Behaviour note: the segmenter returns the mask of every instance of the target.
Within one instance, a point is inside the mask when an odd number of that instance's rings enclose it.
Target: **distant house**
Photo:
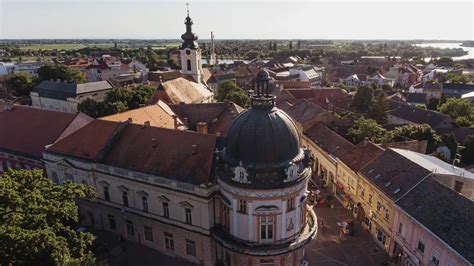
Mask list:
[[[465,99],[469,101],[472,107],[473,105],[474,107],[474,92],[468,92],[470,93],[466,93],[461,96],[462,99]]]
[[[86,99],[91,98],[98,101],[102,101],[106,96],[107,93],[114,88],[110,82],[106,81],[93,82],[81,84],[56,81],[43,81],[34,88],[30,94],[33,107],[49,110],[73,113],[77,112],[77,105]]]
[[[420,82],[423,74],[423,72],[415,66],[411,64],[406,64],[402,65],[397,63],[395,66],[391,67],[388,71],[384,73],[384,76],[395,80],[395,85],[398,85],[404,88],[408,88],[411,86]]]
[[[474,83],[468,83],[464,84],[462,83],[458,83],[444,82],[442,88],[442,92],[445,96],[457,98],[461,98],[463,94],[468,94],[466,93],[474,92]]]
[[[428,100],[432,98],[437,98],[437,99],[441,98],[442,92],[442,86],[440,83],[432,82],[425,82],[423,86],[423,93],[425,93]]]
[[[108,55],[102,55],[102,57],[95,58],[94,60],[85,70],[87,80],[91,82],[107,80],[112,80],[113,82],[116,78],[118,83],[121,79],[120,77],[132,75],[138,80],[143,81],[148,81],[148,70],[144,64],[136,60],[121,60],[115,57]]]
[[[365,83],[366,79],[366,75],[363,75],[353,74],[342,80],[342,82],[344,86],[353,87],[357,87],[361,86]]]
[[[300,99],[293,102],[284,102],[287,104],[280,104],[277,106],[287,113],[298,125],[302,131],[310,128],[317,123],[321,123],[325,125],[334,123],[337,119],[332,113],[317,105],[316,104],[304,99]]]
[[[188,104],[195,103],[208,103],[212,101],[213,97],[213,93],[203,84],[190,81],[184,78],[180,77],[169,81],[163,82],[159,84],[157,89],[151,98],[148,104],[156,104],[159,100],[163,101],[168,104],[175,104],[184,103]]]
[[[87,67],[89,67],[94,61],[95,60],[91,57],[86,57],[88,58],[74,58],[64,61],[63,64],[67,67],[73,69],[77,69],[81,71],[85,71]]]
[[[41,66],[49,64],[52,64],[52,62],[47,62],[39,61],[41,62],[35,61],[26,61],[28,62],[24,62],[16,63],[13,67],[13,73],[27,73],[34,77],[37,77],[38,73],[38,70]]]
[[[341,89],[329,88],[322,88],[318,89],[292,89],[287,91],[295,98],[298,99],[306,99],[327,110],[331,110],[337,112],[346,112],[352,110],[351,104],[352,102],[352,96],[348,94],[345,90]]]
[[[69,135],[78,129],[94,120],[83,113],[75,114],[56,112],[29,107],[3,103],[0,104],[0,126],[9,130],[0,130],[0,175],[9,168],[16,169],[31,169],[35,168],[44,169],[44,165],[42,159],[42,153],[46,146],[52,144],[59,139]]]
[[[368,75],[366,79],[366,85],[369,85],[374,84],[378,87],[380,88],[381,87],[384,85],[389,85],[387,86],[393,87],[394,85],[394,79],[387,78],[378,72],[377,72],[372,75]]]
[[[408,124],[428,124],[435,130],[443,128],[453,128],[453,122],[452,118],[448,115],[433,111],[413,106],[393,100],[389,100],[389,111],[387,115],[388,122],[399,125]]]
[[[306,81],[310,82],[311,86],[316,87],[314,86],[319,86],[323,85],[325,79],[324,74],[324,68],[320,68],[310,65],[303,65],[301,66],[297,66],[289,69],[289,75],[290,77],[295,76],[297,76],[296,80]]]
[[[413,106],[420,105],[425,105],[427,100],[427,95],[424,93],[413,93],[409,92],[407,93],[403,93],[403,95],[406,101],[409,105],[415,105]]]

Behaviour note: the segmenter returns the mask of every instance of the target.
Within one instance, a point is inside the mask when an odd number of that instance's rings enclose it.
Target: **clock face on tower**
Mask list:
[[[186,50],[186,55],[190,55],[191,53],[191,51],[190,50]]]

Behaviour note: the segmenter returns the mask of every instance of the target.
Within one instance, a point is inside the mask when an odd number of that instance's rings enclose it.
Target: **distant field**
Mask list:
[[[96,44],[90,44],[86,45],[82,44],[35,44],[23,46],[19,49],[26,50],[56,50],[72,50],[81,49],[87,47],[92,47],[107,48],[112,47],[115,45],[112,43],[98,43]]]

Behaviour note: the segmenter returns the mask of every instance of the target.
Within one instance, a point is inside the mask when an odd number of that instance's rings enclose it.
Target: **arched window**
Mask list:
[[[56,172],[53,172],[52,174],[52,178],[54,183],[59,184],[60,182],[58,176]]]
[[[190,71],[191,71],[191,60],[188,59],[187,62],[187,70]]]
[[[122,192],[123,205],[127,207],[129,206],[128,201],[128,193],[125,191]]]
[[[148,197],[144,196],[142,198],[142,203],[143,211],[148,212],[148,205],[147,198]]]
[[[108,186],[104,186],[103,189],[104,198],[106,201],[110,201],[109,187]]]

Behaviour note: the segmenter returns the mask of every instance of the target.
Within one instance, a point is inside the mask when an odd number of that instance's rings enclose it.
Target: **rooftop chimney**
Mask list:
[[[127,121],[130,123],[134,122],[133,121],[132,117],[129,117]]]
[[[197,133],[206,134],[208,133],[208,124],[205,122],[198,122],[196,125],[196,127]]]
[[[145,121],[144,124],[146,126],[150,126],[150,124],[151,126],[150,121]]]

